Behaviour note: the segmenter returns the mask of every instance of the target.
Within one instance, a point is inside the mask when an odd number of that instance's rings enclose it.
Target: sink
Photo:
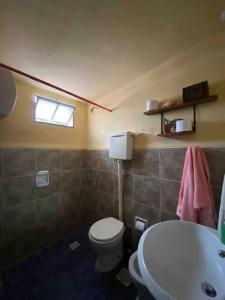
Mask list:
[[[182,300],[208,300],[212,299],[219,300],[225,300],[225,259],[218,254],[220,250],[225,251],[225,246],[221,243],[216,231],[202,225],[181,221],[166,221],[154,225],[144,232],[140,240],[138,248],[138,263],[142,277],[146,286],[157,300],[169,300],[173,299]]]

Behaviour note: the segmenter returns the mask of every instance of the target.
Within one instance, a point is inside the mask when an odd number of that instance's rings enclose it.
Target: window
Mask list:
[[[40,96],[35,96],[35,100],[34,117],[36,122],[38,122],[52,124],[70,127],[74,127],[74,116],[75,108],[71,106],[48,99],[44,98]]]

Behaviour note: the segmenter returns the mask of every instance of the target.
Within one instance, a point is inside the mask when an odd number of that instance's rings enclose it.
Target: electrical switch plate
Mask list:
[[[45,171],[41,171],[37,172],[36,177],[36,186],[39,187],[44,187],[49,185],[49,171],[47,170],[43,170]]]

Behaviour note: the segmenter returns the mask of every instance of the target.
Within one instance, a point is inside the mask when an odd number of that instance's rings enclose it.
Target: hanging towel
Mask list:
[[[177,209],[177,214],[181,220],[193,222],[214,228],[215,228],[216,219],[216,215],[214,202],[210,180],[209,170],[207,161],[204,152],[198,147],[188,147],[185,158],[182,178]]]

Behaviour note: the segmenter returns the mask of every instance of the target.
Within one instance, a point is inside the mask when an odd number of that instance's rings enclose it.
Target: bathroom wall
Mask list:
[[[0,150],[0,234],[0,249],[2,266],[6,266],[63,237],[70,232],[75,230],[80,226],[90,225],[101,218],[111,216],[118,217],[117,164],[109,158],[107,150],[76,150],[54,149],[18,149],[12,148]],[[123,175],[124,187],[123,194],[124,222],[127,227],[133,228],[135,215],[148,219],[150,225],[165,220],[177,218],[175,214],[185,153],[186,148],[156,148],[154,149],[135,149],[132,161],[123,161]],[[225,147],[208,147],[204,149],[208,159],[215,202],[218,212],[223,177],[225,170]],[[47,188],[35,188],[35,175],[37,170],[49,169],[50,173],[50,184]]]
[[[84,175],[82,165],[82,153],[80,150],[42,149],[2,149],[0,152],[0,203],[0,240],[1,262],[3,266],[32,253],[36,250],[64,236],[68,233],[76,229],[80,224],[81,189],[82,179]],[[35,177],[36,171],[48,169],[50,173],[49,186],[40,188],[35,187]]]
[[[142,131],[155,134],[135,136],[135,148],[133,160],[124,162],[124,223],[132,228],[135,215],[148,219],[150,225],[162,220],[174,219],[185,151],[185,146],[189,144],[212,145],[205,149],[209,162],[213,189],[217,210],[220,198],[222,178],[225,171],[225,50],[224,35],[219,34],[212,39],[204,42],[179,56],[167,62],[128,85],[110,95],[104,97],[101,102],[115,108],[112,113],[96,109],[93,113],[88,112],[86,105],[17,80],[17,88],[18,94],[17,103],[12,113],[6,118],[0,121],[0,170],[0,248],[2,265],[7,265],[62,237],[79,226],[89,224],[102,217],[117,216],[117,186],[116,165],[108,156],[108,150],[94,150],[108,148],[108,134],[114,131],[130,130],[135,132]],[[164,139],[155,136],[161,126],[159,116],[143,116],[147,98],[166,99],[181,98],[182,87],[205,79],[209,80],[211,94],[218,94],[219,98],[218,102],[206,104],[197,108],[197,130],[195,134],[174,139]],[[35,93],[75,105],[77,109],[74,129],[35,123],[32,120],[32,98]],[[35,172],[44,169],[50,170],[50,186],[46,188],[35,188]],[[188,111],[184,116],[190,117],[192,112]],[[66,148],[79,149],[84,150],[66,150]],[[177,116],[170,114],[170,118]]]
[[[0,120],[0,264],[2,268],[25,256],[29,255],[38,249],[56,240],[77,228],[80,224],[81,190],[82,180],[85,176],[82,166],[82,150],[86,145],[86,121],[87,105],[82,103],[33,85],[16,77],[17,101],[13,111],[5,118]],[[33,122],[33,100],[35,94],[66,103],[76,107],[74,128],[43,124]],[[42,188],[35,188],[35,175],[38,170],[50,170],[50,183],[48,187]]]
[[[164,147],[183,147],[189,144],[212,145],[225,145],[225,46],[224,31],[205,41],[181,54],[162,64],[153,70],[143,75],[129,84],[99,100],[102,103],[113,109],[112,113],[107,112],[100,110],[96,110],[92,113],[88,112],[88,149],[106,149],[108,146],[108,137],[111,132],[130,130],[137,133],[144,132],[146,135],[135,136],[135,148]],[[142,113],[146,110],[146,100],[151,99],[165,100],[172,99],[182,99],[182,88],[204,80],[208,80],[211,95],[218,94],[218,101],[198,106],[197,109],[197,116],[196,133],[169,139],[157,137],[157,133],[160,133],[160,115],[146,116]],[[165,117],[171,119],[181,117],[192,118],[192,108],[167,113]]]
[[[48,91],[38,86],[31,85],[30,82],[25,82],[18,78],[16,79],[17,95],[17,102],[12,112],[5,118],[0,120],[0,147],[25,147],[48,148],[77,148],[81,149],[85,147],[86,143],[86,127],[87,121],[86,117],[87,109],[87,105],[82,102],[79,102],[56,93]],[[74,128],[68,128],[60,126],[37,123],[33,121],[33,102],[35,94],[43,96],[48,98],[53,99],[72,105],[76,107]]]
[[[131,161],[123,161],[123,170],[124,174],[123,178],[124,184],[123,196],[124,212],[124,221],[127,226],[133,227],[134,220],[134,216],[139,216],[148,219],[150,225],[168,219],[176,219],[176,209],[186,148],[154,148],[156,149],[135,150]],[[108,151],[99,150],[84,151],[84,164],[86,171],[86,183],[82,189],[82,202],[85,207],[87,220],[91,223],[98,219],[109,216],[117,216],[118,208],[118,204],[117,167],[113,161],[108,158]],[[211,177],[211,181],[217,212],[219,207],[222,181],[225,171],[225,147],[209,147],[204,149],[208,160]]]

